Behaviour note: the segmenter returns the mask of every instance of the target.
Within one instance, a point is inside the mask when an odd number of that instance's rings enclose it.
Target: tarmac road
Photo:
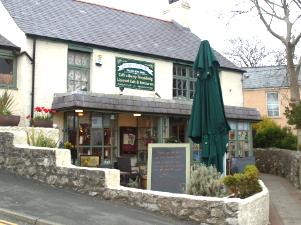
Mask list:
[[[153,225],[181,225],[196,224],[190,222],[177,220],[173,218],[164,216],[154,213],[139,209],[120,203],[102,200],[98,198],[85,195],[69,190],[52,187],[38,182],[14,175],[0,169],[0,208],[14,212],[24,214],[37,219],[67,225]],[[0,214],[1,217],[1,209]]]

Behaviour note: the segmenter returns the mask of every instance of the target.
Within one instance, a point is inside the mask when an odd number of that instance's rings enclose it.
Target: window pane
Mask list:
[[[13,61],[12,59],[8,59],[0,58],[0,84],[4,84],[6,85],[13,84]]]
[[[182,68],[182,76],[186,76],[186,68],[184,68],[186,67]]]
[[[176,89],[173,89],[173,97],[177,97],[177,93]]]
[[[183,90],[187,90],[187,87],[186,82],[187,84],[186,80],[184,80],[182,81],[183,85]]]
[[[83,54],[82,57],[82,66],[87,67],[89,67],[90,61],[90,56],[85,54]]]
[[[192,99],[194,98],[194,91],[190,91],[190,97],[189,95],[190,99]]]
[[[87,71],[82,71],[82,77],[81,75],[82,80],[81,78],[82,81],[87,82],[88,80],[88,75]]]
[[[268,116],[279,116],[279,106],[278,93],[267,93],[267,104]]]
[[[81,66],[82,64],[82,58],[80,54],[75,54],[75,65]]]
[[[81,84],[83,85],[82,86],[80,90],[83,91],[87,91],[87,83],[85,82]]]
[[[68,92],[70,92],[74,91],[74,81],[68,81],[67,86]]]
[[[176,88],[176,81],[178,80],[174,79],[173,80],[173,88]]]
[[[68,80],[74,80],[74,70],[69,70],[68,75]]]
[[[182,81],[180,80],[177,81],[178,85],[178,89],[180,89],[181,91],[182,87]]]
[[[75,90],[81,90],[81,82],[75,82]]]
[[[193,70],[192,68],[189,68],[189,77],[193,78],[194,77]]]
[[[68,64],[72,65],[76,64],[74,63],[75,57],[75,56],[73,52],[68,52]]]
[[[176,75],[176,66],[173,66],[173,75]]]
[[[181,76],[182,75],[181,72],[181,67],[177,66],[176,69],[177,67],[177,76]]]

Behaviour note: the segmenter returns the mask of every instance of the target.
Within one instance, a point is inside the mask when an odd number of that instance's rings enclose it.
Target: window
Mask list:
[[[16,86],[16,61],[17,61],[15,56],[13,55],[12,51],[8,51],[0,50],[0,87],[11,88],[17,87]]]
[[[230,156],[233,157],[245,157],[252,156],[252,138],[251,127],[249,122],[244,122],[240,121],[238,122],[234,121],[230,121],[229,124],[231,128],[229,132],[229,144],[228,148]]]
[[[268,116],[271,117],[275,117],[279,116],[279,106],[278,93],[276,92],[268,92],[267,95],[267,106]]]
[[[174,98],[187,99],[193,99],[195,91],[195,87],[196,79],[197,75],[193,71],[191,66],[181,65],[174,64],[173,69],[173,96]]]
[[[68,67],[67,84],[67,88],[68,92],[77,91],[88,91],[89,89],[90,66],[90,53],[83,52],[71,50],[69,50],[68,53]]]

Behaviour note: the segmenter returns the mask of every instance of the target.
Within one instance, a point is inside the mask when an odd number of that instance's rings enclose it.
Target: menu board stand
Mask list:
[[[147,189],[158,191],[172,192],[175,193],[184,193],[187,188],[190,178],[190,144],[161,144],[158,143],[154,144],[148,144],[148,159],[147,182]]]

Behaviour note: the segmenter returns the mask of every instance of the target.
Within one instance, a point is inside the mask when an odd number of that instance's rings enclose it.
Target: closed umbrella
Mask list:
[[[201,144],[201,162],[207,165],[214,165],[219,172],[223,173],[223,158],[226,151],[226,146],[228,142],[228,133],[230,129],[225,116],[224,106],[219,76],[219,63],[214,54],[208,41],[204,39],[201,43],[193,68],[198,74],[196,85],[196,89],[189,123],[188,134],[193,142]]]

